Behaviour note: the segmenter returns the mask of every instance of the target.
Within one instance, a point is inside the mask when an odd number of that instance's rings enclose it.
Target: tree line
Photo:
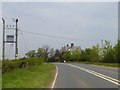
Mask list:
[[[51,48],[47,45],[46,45],[42,48],[38,48],[37,52],[36,50],[33,50],[26,53],[26,56],[30,58],[36,57],[40,57],[44,58],[45,63],[46,62],[50,61],[48,62],[53,61],[58,61],[60,62],[65,60],[68,61],[79,61],[79,62],[81,61],[86,62],[84,61],[94,62],[109,63],[120,63],[120,53],[119,55],[120,49],[120,41],[118,40],[114,46],[109,42],[111,41],[104,40],[102,47],[101,48],[99,44],[97,44],[92,46],[92,47],[84,49],[85,50],[77,49],[75,50],[71,52],[72,51],[68,51],[62,52],[59,50],[58,49],[53,52],[55,52],[54,55],[50,56],[49,55],[51,54],[50,49]]]

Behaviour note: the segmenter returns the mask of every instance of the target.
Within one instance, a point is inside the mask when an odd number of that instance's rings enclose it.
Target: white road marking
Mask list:
[[[51,88],[54,88],[56,81],[58,73],[58,67],[56,65],[56,72],[54,80]]]
[[[67,65],[72,66],[72,67],[80,69],[87,72],[96,76],[104,79],[117,85],[120,86],[120,81],[116,79],[110,77],[97,72],[84,68],[73,65],[69,64],[64,64]]]

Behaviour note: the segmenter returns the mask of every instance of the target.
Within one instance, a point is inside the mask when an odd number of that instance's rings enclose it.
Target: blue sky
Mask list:
[[[98,43],[100,44],[102,39],[105,40],[111,41],[112,45],[113,44],[117,41],[118,33],[118,3],[116,2],[65,2],[25,2],[21,3],[15,2],[5,2],[3,3],[2,4],[2,16],[6,21],[6,23],[10,24],[14,22],[12,22],[12,18],[18,18],[19,22],[18,26],[19,30],[26,31],[43,34],[50,35],[58,37],[73,38],[70,40],[66,39],[51,38],[45,37],[38,35],[34,35],[24,32],[19,32],[19,52],[20,56],[23,56],[25,52],[35,49],[35,51],[38,47],[42,47],[44,45],[48,45],[52,48],[60,48],[63,46],[72,42],[76,44],[74,45],[81,46],[83,50],[84,49],[92,46]],[[8,45],[9,48],[13,48],[13,46]],[[78,39],[76,40],[72,40],[73,39]],[[13,55],[9,56],[12,57]]]

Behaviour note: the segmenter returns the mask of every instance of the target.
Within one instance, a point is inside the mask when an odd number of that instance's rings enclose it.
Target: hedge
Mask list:
[[[26,58],[28,59],[16,60],[6,60],[2,61],[2,73],[7,73],[5,72],[13,71],[15,69],[29,67],[34,65],[38,65],[42,64],[43,60],[42,58]]]

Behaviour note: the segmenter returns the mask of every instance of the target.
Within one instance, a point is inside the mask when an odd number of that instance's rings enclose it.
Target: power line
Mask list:
[[[72,38],[64,37],[51,35],[38,33],[29,31],[24,31],[26,30],[23,31],[24,30],[19,30],[17,31],[22,31],[22,34],[23,32],[27,33],[40,36],[51,38],[58,39],[62,39],[69,40],[82,41],[86,41],[82,39]],[[99,41],[97,40],[86,40],[89,41]]]
[[[50,35],[38,33],[28,31],[18,30],[26,33],[35,34],[33,35],[38,35],[51,38],[53,38],[64,39],[69,40],[79,40],[81,39],[70,38],[58,36]]]
[[[26,52],[28,49],[28,45],[27,45],[24,37],[22,31],[19,32],[21,32],[21,36],[23,40],[25,48],[26,48]]]

